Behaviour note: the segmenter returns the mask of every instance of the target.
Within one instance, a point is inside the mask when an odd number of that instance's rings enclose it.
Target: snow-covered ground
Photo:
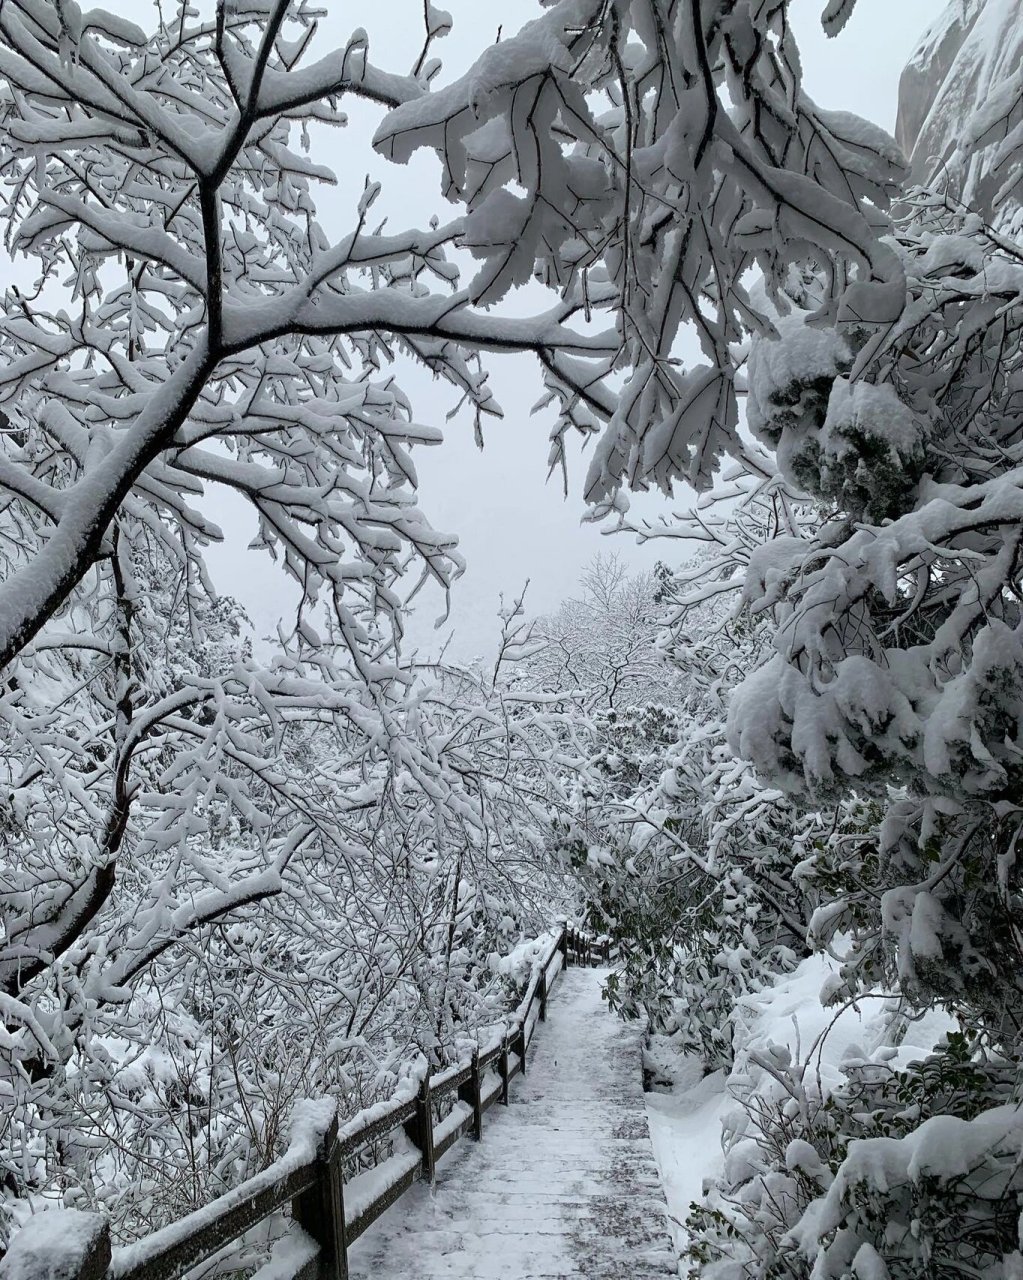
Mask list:
[[[652,1077],[651,1091],[646,1094],[651,1140],[662,1180],[676,1250],[680,1257],[686,1245],[685,1221],[691,1204],[701,1198],[704,1181],[718,1176],[723,1168],[722,1134],[725,1121],[738,1105],[738,1091],[749,1086],[748,1053],[772,1045],[785,1046],[796,1061],[807,1061],[827,1091],[841,1080],[841,1063],[850,1056],[869,1056],[898,1040],[898,1049],[891,1061],[901,1064],[924,1055],[952,1025],[948,1016],[936,1011],[905,1026],[892,999],[875,998],[837,1010],[821,1006],[819,995],[836,966],[826,955],[810,957],[768,990],[747,996],[740,1007],[736,1064],[730,1076],[721,1071],[705,1076],[697,1058],[677,1056],[667,1038],[654,1037],[646,1055],[646,1066]]]
[[[682,1059],[674,1074],[673,1085],[654,1088],[646,1096],[651,1139],[667,1203],[670,1228],[677,1255],[681,1255],[685,1242],[684,1224],[691,1202],[701,1199],[703,1180],[720,1172],[723,1162],[721,1146],[721,1111],[729,1102],[724,1072],[720,1071],[704,1077],[699,1061],[691,1057]]]

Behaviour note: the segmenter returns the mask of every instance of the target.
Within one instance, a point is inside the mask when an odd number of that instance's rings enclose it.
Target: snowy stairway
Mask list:
[[[648,1135],[637,1030],[609,1015],[600,998],[603,971],[576,967],[560,976],[557,1015],[537,1029],[525,1077],[516,1078],[509,1107],[490,1109],[482,1143],[459,1144],[439,1162],[434,1185],[419,1183],[349,1248],[350,1280],[499,1280],[582,1276],[592,1280],[644,1280],[676,1274],[669,1250],[664,1204]]]

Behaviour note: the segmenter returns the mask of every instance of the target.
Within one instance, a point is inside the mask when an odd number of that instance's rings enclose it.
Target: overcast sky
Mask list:
[[[471,421],[458,419],[448,425],[443,447],[417,451],[423,510],[436,528],[457,534],[469,568],[455,586],[451,619],[456,633],[451,651],[465,657],[492,650],[499,593],[514,595],[528,579],[530,612],[548,612],[573,591],[582,568],[598,550],[614,549],[638,567],[651,567],[658,557],[675,564],[691,553],[682,543],[661,541],[638,546],[631,537],[604,538],[594,526],[581,523],[584,507],[579,493],[586,460],[577,458],[568,499],[563,499],[560,478],[545,483],[550,415],[529,416],[541,384],[528,357],[494,357],[489,362],[494,390],[505,411],[505,420],[489,424],[482,454],[473,446]],[[794,0],[792,14],[803,55],[806,90],[822,106],[853,111],[893,130],[899,73],[920,34],[941,10],[941,0],[861,0],[841,37],[828,42],[818,24],[824,0]],[[419,152],[409,168],[395,166],[370,151],[367,137],[380,118],[380,109],[347,102],[352,127],[313,138],[317,156],[333,167],[342,181],[336,192],[317,197],[328,232],[344,234],[367,172],[385,186],[379,207],[405,222],[424,223],[433,210],[450,217],[439,192],[439,167],[433,154]],[[214,581],[242,601],[260,634],[271,632],[279,614],[291,612],[291,590],[262,554],[245,550],[256,527],[241,504],[227,494],[213,496],[213,514],[230,534],[228,545],[210,552]],[[390,70],[406,71],[416,57],[422,39],[421,0],[325,0],[330,38],[340,44],[358,24],[368,28],[372,60]],[[453,34],[434,48],[444,59],[444,80],[461,74],[502,25],[506,36],[539,11],[537,0],[441,0],[454,17]],[[414,400],[417,419],[442,425],[453,402],[449,389],[421,374],[402,374],[401,383]],[[420,606],[410,628],[418,643],[436,644],[440,634],[431,629],[442,603],[437,593]],[[660,495],[636,499],[634,509],[654,516],[672,508]],[[121,0],[113,6],[140,20],[140,0]],[[679,492],[674,506],[685,507],[694,495]]]

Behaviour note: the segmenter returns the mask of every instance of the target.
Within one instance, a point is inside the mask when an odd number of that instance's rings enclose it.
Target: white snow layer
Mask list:
[[[34,1216],[31,1231],[23,1231],[15,1237],[9,1250],[0,1262],[0,1277],[4,1280],[77,1280],[82,1264],[89,1256],[106,1229],[105,1215],[64,1209],[50,1209]]]

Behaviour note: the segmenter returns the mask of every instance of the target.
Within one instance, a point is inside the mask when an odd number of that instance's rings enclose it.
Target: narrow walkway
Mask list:
[[[650,1280],[674,1275],[661,1190],[650,1144],[642,1083],[639,1031],[608,1014],[600,996],[603,971],[575,967],[560,976],[546,1022],[538,1027],[524,1075],[513,1080],[510,1107],[493,1106],[485,1117],[482,1143],[460,1142],[440,1161],[434,1186],[418,1184],[352,1246],[349,1259],[351,1280],[523,1280],[579,1276],[592,1280]]]

